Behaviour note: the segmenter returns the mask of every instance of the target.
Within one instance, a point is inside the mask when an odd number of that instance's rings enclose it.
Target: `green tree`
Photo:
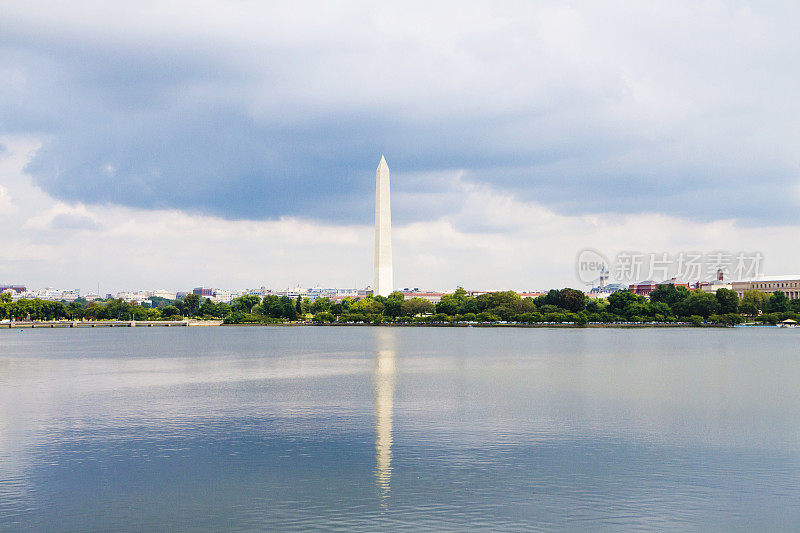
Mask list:
[[[240,311],[244,313],[252,313],[255,306],[259,304],[260,300],[258,296],[252,295],[244,295],[233,300],[230,305],[232,311]],[[265,295],[265,299],[267,298]]]
[[[436,303],[435,308],[437,313],[443,313],[449,315],[454,315],[459,313],[460,307],[460,303],[457,299],[452,297],[452,295],[444,295],[440,301]]]
[[[224,318],[231,314],[231,310],[230,305],[224,302],[220,302],[216,304],[216,308],[214,316],[218,318]]]
[[[280,297],[281,317],[290,321],[293,321],[297,319],[297,313],[295,305],[291,298],[287,296]]]
[[[509,304],[505,304],[490,308],[489,312],[504,321],[508,321],[517,314],[513,306]]]
[[[476,302],[471,298],[468,297],[466,290],[462,287],[458,287],[453,294],[444,295],[440,301],[436,305],[436,312],[451,315],[460,314],[464,312],[465,305],[469,302],[477,308]]]
[[[379,315],[384,311],[384,306],[378,298],[369,297],[355,301],[350,308],[351,312],[361,313],[367,315]]]
[[[568,311],[577,312],[584,310],[586,306],[586,295],[581,291],[569,288],[565,288],[559,291],[557,306]]]
[[[723,315],[722,320],[723,323],[729,326],[733,326],[739,324],[743,321],[741,315],[736,313],[729,313]]]
[[[77,301],[73,301],[66,305],[65,306],[65,311],[67,318],[74,319],[78,319],[83,317],[85,310],[85,306]]]
[[[131,318],[131,306],[122,299],[116,299],[109,302],[105,305],[105,314],[108,319],[127,320]]]
[[[745,314],[753,316],[757,315],[759,311],[763,311],[765,307],[767,298],[766,294],[757,290],[752,289],[744,291],[740,304],[740,310]]]
[[[88,304],[84,311],[84,318],[95,320],[101,318],[105,311],[105,307],[95,301]]]
[[[281,298],[275,295],[265,295],[258,308],[258,312],[266,317],[279,318],[283,316],[283,306],[281,302]],[[237,300],[234,300],[231,307],[233,312],[244,312],[244,309],[239,306]]]
[[[664,302],[655,302],[649,301],[647,308],[647,313],[648,315],[661,321],[673,315],[672,311],[668,304]]]
[[[606,307],[607,303],[604,299],[593,298],[589,297],[586,302],[586,311],[589,313],[600,313]]]
[[[161,313],[162,317],[171,317],[175,316],[180,315],[180,311],[177,307],[173,305],[169,305],[161,309]]]
[[[485,311],[476,314],[476,320],[480,322],[496,322],[501,319],[497,316]]]
[[[550,305],[558,307],[559,299],[560,294],[558,290],[550,289],[547,294],[538,297],[534,299],[537,307],[541,307],[545,305]]]
[[[318,313],[330,311],[333,304],[332,299],[325,297],[323,298],[319,298],[313,302],[310,309],[312,313],[316,314]]]
[[[482,294],[475,298],[478,309],[481,311],[507,305],[512,307],[521,299],[519,295],[512,291],[500,291],[490,293]]]
[[[210,298],[206,298],[206,299],[200,307],[199,314],[203,316],[216,316],[216,305]]]
[[[335,321],[335,317],[332,313],[325,311],[321,311],[323,312],[316,313],[313,318],[313,321],[319,323],[329,323]]]
[[[634,301],[626,307],[623,314],[629,319],[633,319],[635,317],[639,317],[639,319],[650,315],[650,308],[646,302]],[[635,321],[641,321],[640,319]]]
[[[402,314],[402,304],[404,300],[404,295],[400,292],[392,292],[389,296],[384,303],[384,307],[383,311],[384,315],[395,318]]]
[[[521,299],[514,302],[513,306],[516,312],[521,314],[524,313],[531,313],[537,310],[534,299],[535,298],[527,297]]]
[[[195,316],[198,314],[200,306],[200,297],[195,294],[188,294],[183,300],[182,312],[184,316],[190,317]]]
[[[162,309],[170,305],[174,306],[177,300],[171,300],[166,298],[154,296],[150,298],[151,304],[154,308]]]
[[[734,314],[738,313],[739,307],[739,298],[736,292],[732,290],[724,288],[719,288],[716,292],[715,296],[719,307],[719,314]]]
[[[642,304],[645,302],[645,298],[639,295],[637,295],[628,290],[622,290],[610,294],[608,298],[608,305],[607,310],[615,315],[624,317],[627,316],[626,310],[631,304],[638,303]]]
[[[771,313],[784,312],[789,311],[790,307],[789,299],[783,291],[778,290],[771,294],[766,303],[766,312]]]
[[[717,314],[719,311],[719,306],[715,294],[711,293],[707,293],[699,291],[694,291],[685,302],[686,310],[686,314],[692,316],[699,316],[706,318],[713,314]]]
[[[401,307],[402,314],[406,316],[426,315],[429,314],[434,313],[435,309],[434,305],[429,301],[425,299],[417,297],[415,297],[408,300],[403,300]]]
[[[683,314],[683,304],[689,297],[691,293],[686,287],[681,286],[677,287],[671,283],[659,285],[649,296],[651,302],[662,302],[668,305],[674,314]]]

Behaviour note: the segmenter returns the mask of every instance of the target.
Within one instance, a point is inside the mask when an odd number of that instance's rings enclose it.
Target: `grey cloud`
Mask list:
[[[101,229],[102,225],[91,218],[78,214],[61,213],[55,216],[48,225],[50,229],[57,230],[68,230],[72,231],[87,230],[94,230]]]
[[[48,193],[65,200],[209,213],[232,219],[263,219],[290,215],[340,222],[370,222],[374,170],[381,153],[385,153],[393,172],[398,222],[447,213],[459,196],[449,176],[463,169],[465,181],[491,186],[566,213],[620,213],[653,211],[699,219],[738,218],[760,224],[796,221],[797,196],[771,192],[798,184],[796,95],[800,82],[790,54],[800,43],[791,22],[797,8],[787,1],[756,7],[734,3],[718,8],[678,2],[651,10],[620,3],[601,8],[589,2],[568,7],[547,3],[475,4],[474,13],[442,5],[435,8],[345,5],[340,11],[304,18],[290,12],[250,6],[231,16],[228,4],[210,4],[196,16],[188,15],[172,36],[168,20],[148,25],[146,9],[136,10],[128,23],[112,12],[81,20],[53,21],[54,16],[16,6],[0,25],[0,56],[13,82],[0,90],[1,133],[39,134],[47,141],[27,169]]]

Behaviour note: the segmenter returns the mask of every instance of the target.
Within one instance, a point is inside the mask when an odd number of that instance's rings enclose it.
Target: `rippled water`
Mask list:
[[[613,329],[273,328],[137,328],[0,331],[0,529],[62,531],[191,530],[565,530],[800,530],[800,331],[773,329]]]

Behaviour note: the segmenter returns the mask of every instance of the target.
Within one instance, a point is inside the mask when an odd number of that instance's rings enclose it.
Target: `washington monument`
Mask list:
[[[390,178],[389,169],[384,157],[382,156],[376,172],[375,236],[374,284],[373,289],[373,295],[389,296],[393,289],[392,251],[391,234]]]

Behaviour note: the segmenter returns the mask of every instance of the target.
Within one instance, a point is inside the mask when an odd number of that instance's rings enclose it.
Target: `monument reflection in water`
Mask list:
[[[393,433],[393,406],[395,382],[395,361],[396,331],[389,328],[379,328],[376,332],[376,355],[373,379],[374,383],[375,411],[375,451],[376,457],[375,478],[382,505],[386,506],[390,491]]]

